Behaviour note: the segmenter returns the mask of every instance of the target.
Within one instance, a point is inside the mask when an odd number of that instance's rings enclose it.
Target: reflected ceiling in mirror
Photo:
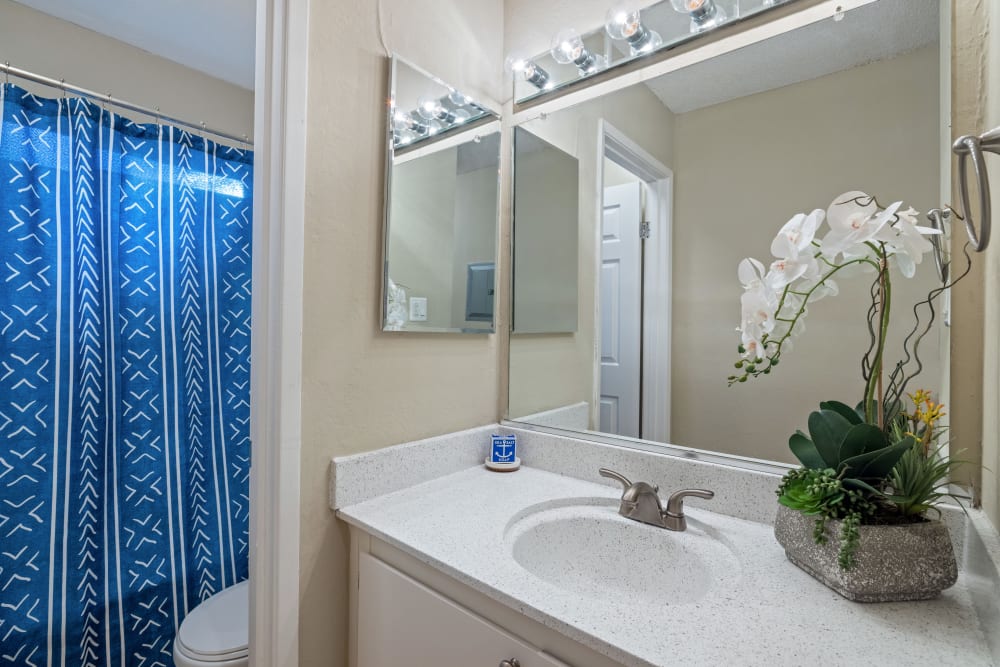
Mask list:
[[[593,434],[668,444],[760,460],[795,463],[786,443],[822,399],[856,404],[862,395],[860,360],[870,342],[866,322],[871,277],[864,274],[839,279],[840,294],[810,306],[805,332],[771,375],[728,388],[738,354],[741,287],[735,270],[743,257],[770,259],[771,242],[782,225],[797,213],[826,208],[842,192],[861,189],[889,202],[900,200],[924,213],[951,199],[943,167],[950,159],[941,102],[939,19],[949,6],[936,0],[878,0],[846,13],[842,21],[824,20],[524,123],[536,137],[562,147],[579,161],[578,251],[579,327],[573,334],[510,338],[509,419]],[[939,284],[929,255],[912,278],[893,281],[896,309],[888,352],[893,361],[902,356],[902,340],[914,321],[909,309]],[[916,384],[934,390],[942,388],[949,333],[940,316],[920,347],[924,369]],[[514,222],[515,239],[526,214],[518,208]]]
[[[387,123],[387,160],[382,299],[382,330],[432,333],[493,333],[494,327],[495,263],[498,207],[500,136],[499,115],[450,85],[393,56]]]

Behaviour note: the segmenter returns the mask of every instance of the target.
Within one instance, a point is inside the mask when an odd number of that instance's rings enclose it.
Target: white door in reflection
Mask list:
[[[605,188],[601,234],[600,307],[600,334],[598,343],[600,352],[600,428],[602,432],[640,438],[640,412],[642,313],[642,247],[640,232],[642,218],[641,183],[635,182]]]

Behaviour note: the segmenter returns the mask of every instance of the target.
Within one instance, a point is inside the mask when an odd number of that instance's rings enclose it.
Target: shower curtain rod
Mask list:
[[[0,63],[0,72],[7,76],[11,76],[58,89],[68,93],[88,98],[123,109],[154,117],[157,121],[205,133],[234,142],[253,147],[253,142],[246,136],[237,136],[207,127],[203,124],[195,124],[161,114],[157,109],[152,109],[118,99],[113,97],[109,94],[101,94],[48,77],[12,66],[8,62]]]

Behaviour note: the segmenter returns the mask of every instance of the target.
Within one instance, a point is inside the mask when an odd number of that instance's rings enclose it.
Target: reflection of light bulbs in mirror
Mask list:
[[[417,111],[419,115],[425,119],[430,120],[436,118],[438,110],[442,108],[440,102],[436,99],[429,96],[422,96],[418,101]]]
[[[393,114],[393,119],[392,121],[394,129],[399,132],[411,132],[420,135],[426,133],[427,127],[411,115],[400,110],[396,110]]]
[[[527,82],[531,84],[539,90],[545,90],[553,87],[548,72],[529,59],[524,57],[519,54],[511,54],[505,60],[505,67],[513,76],[522,78]]]
[[[446,109],[442,104],[441,100],[428,95],[420,97],[418,101],[417,113],[426,120],[439,120],[448,123],[454,122],[454,114]]]
[[[457,109],[454,113],[455,118],[454,122],[456,125],[464,123],[471,118],[471,114],[468,110],[464,109]]]
[[[451,103],[457,107],[460,107],[470,105],[474,103],[473,98],[452,88],[448,95],[448,98]]]
[[[671,4],[677,12],[687,14],[691,17],[690,32],[694,33],[703,31],[717,26],[727,20],[727,16],[723,9],[716,4],[715,0],[671,0]]]
[[[404,131],[394,136],[394,142],[398,145],[405,146],[413,142],[417,135],[412,132],[408,131]]]
[[[626,3],[619,3],[609,10],[606,17],[605,29],[611,38],[617,40],[624,40],[629,44],[632,56],[649,52],[662,45],[662,40],[659,34],[645,27],[642,22],[640,11]]]
[[[428,134],[431,136],[438,134],[445,127],[439,121],[435,120],[430,120],[427,125],[428,129]]]
[[[564,64],[574,63],[581,74],[591,74],[606,66],[606,60],[601,56],[596,56],[587,50],[579,33],[571,27],[557,33],[553,39],[550,51],[553,58],[557,63]]]

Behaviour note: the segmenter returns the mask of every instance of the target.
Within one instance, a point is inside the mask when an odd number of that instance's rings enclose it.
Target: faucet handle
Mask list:
[[[607,468],[599,468],[599,474],[604,477],[616,480],[623,485],[623,491],[627,491],[633,484],[622,474]]]
[[[675,517],[683,517],[683,501],[685,497],[691,496],[709,500],[713,499],[715,494],[712,490],[698,489],[684,489],[676,492],[671,495],[668,500],[665,512],[669,515]]]

